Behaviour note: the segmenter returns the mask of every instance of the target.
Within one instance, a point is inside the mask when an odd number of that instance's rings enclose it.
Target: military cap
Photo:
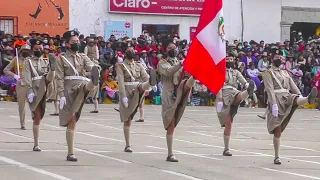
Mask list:
[[[31,49],[36,45],[41,45],[44,43],[42,41],[35,39],[31,39],[29,40],[31,48]]]
[[[26,44],[22,46],[21,47],[19,51],[19,52],[25,50],[31,50],[31,47],[27,44]]]
[[[63,38],[66,39],[68,39],[72,37],[73,36],[79,36],[79,33],[73,30],[69,31],[68,31],[63,34]]]

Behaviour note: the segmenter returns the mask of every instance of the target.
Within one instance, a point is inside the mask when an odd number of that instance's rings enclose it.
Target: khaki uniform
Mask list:
[[[23,72],[22,74],[23,69],[24,59],[23,57],[19,57],[19,73],[21,80],[17,82],[16,87],[17,97],[19,113],[20,121],[21,126],[25,126],[25,105],[27,97],[27,89],[25,85],[26,84],[25,81],[22,76],[23,76]],[[5,74],[9,75],[10,77],[14,78],[15,75],[18,75],[17,65],[17,61],[15,57],[14,60],[9,63],[5,68],[4,70],[3,70]]]
[[[226,118],[227,115],[231,115],[231,120],[233,123],[233,119],[237,112],[239,106],[237,104],[236,106],[232,105],[236,97],[236,96],[241,92],[237,90],[238,84],[239,81],[243,86],[245,86],[247,82],[240,72],[238,70],[228,69],[226,71],[226,79],[224,85],[217,95],[217,98],[222,98],[223,104],[222,110],[218,114],[219,121],[221,125],[221,127],[224,127]]]
[[[263,79],[265,87],[268,97],[268,103],[266,115],[267,120],[267,124],[268,130],[270,134],[274,134],[274,128],[281,126],[282,131],[284,131],[298,105],[294,104],[295,99],[301,95],[300,91],[290,76],[285,70],[281,70],[278,68],[272,66],[272,67],[263,73]],[[279,111],[278,117],[274,117],[272,114],[272,105],[277,103]]]
[[[66,126],[73,116],[76,116],[76,120],[79,120],[84,102],[89,92],[89,91],[93,90],[94,86],[90,80],[90,79],[86,78],[86,71],[90,71],[94,65],[92,61],[84,54],[80,53],[72,54],[68,51],[68,52],[57,57],[56,64],[57,88],[58,96],[66,98],[66,104],[60,112],[59,111],[60,126]]]
[[[132,62],[126,59],[122,64],[117,64],[116,66],[116,70],[118,78],[119,90],[119,106],[120,116],[121,122],[126,122],[124,121],[132,120],[137,111],[139,104],[141,104],[143,99],[144,99],[145,93],[141,94],[140,95],[139,89],[139,85],[140,87],[141,83],[146,82],[149,80],[149,76],[144,68],[140,63]],[[129,98],[128,99],[128,108],[125,107],[122,100],[125,97]]]
[[[191,89],[187,94],[183,94],[183,89],[185,84],[187,80],[182,80],[178,87],[176,87],[176,99],[173,94],[174,94],[175,86],[178,85],[180,76],[182,71],[182,67],[180,62],[176,59],[172,59],[169,56],[167,60],[163,59],[159,61],[158,68],[161,75],[161,81],[163,85],[162,98],[162,118],[165,130],[167,129],[173,119],[175,119],[175,126],[177,126],[180,120],[187,105],[188,101],[188,97],[190,93]]]
[[[26,58],[24,62],[23,73],[23,80],[25,81],[28,93],[26,94],[34,93],[35,97],[32,103],[29,103],[33,118],[34,120],[34,112],[38,106],[39,108],[40,106],[40,118],[42,119],[44,115],[46,106],[46,100],[51,96],[54,91],[53,81],[55,77],[55,72],[50,70],[49,59],[45,58],[29,57],[31,58]]]
[[[95,98],[95,99],[99,98],[100,82],[93,90],[89,92],[88,97]],[[97,66],[99,69],[100,72],[101,70],[101,68],[98,61],[96,60],[92,60],[92,61],[96,67]],[[89,73],[91,72],[88,72],[86,74],[88,78],[91,74]]]

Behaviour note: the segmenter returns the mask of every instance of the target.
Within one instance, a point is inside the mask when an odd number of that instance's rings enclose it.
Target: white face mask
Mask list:
[[[47,42],[48,44],[48,40],[46,38],[43,42],[46,44]]]
[[[123,58],[119,57],[117,59],[118,63],[122,63],[123,62]]]

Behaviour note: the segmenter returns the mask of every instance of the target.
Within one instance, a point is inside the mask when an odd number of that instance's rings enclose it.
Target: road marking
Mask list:
[[[204,158],[208,159],[217,160],[222,160],[224,159],[209,157],[196,154],[189,153],[181,151],[175,150],[172,151],[182,154],[191,156]],[[164,148],[153,146],[145,146],[149,148],[158,149],[166,150],[168,149]]]
[[[56,179],[63,180],[72,180],[70,179],[65,177],[57,174],[46,171],[45,170],[34,167],[31,166],[14,160],[12,159],[7,158],[2,156],[0,156],[0,161],[2,161],[6,163],[18,166],[22,168],[30,170],[36,172],[40,174],[46,175]]]
[[[296,149],[309,151],[316,152],[320,152],[319,150],[312,149],[299,147],[294,146],[280,145],[283,147],[291,148]],[[272,143],[271,145],[273,145]]]
[[[75,150],[86,153],[92,155],[99,156],[97,157],[102,157],[104,158],[113,160],[127,164],[131,164],[132,162],[116,158],[100,154],[86,150],[78,148],[74,148]]]
[[[187,131],[190,133],[204,136],[218,138],[222,138],[224,137],[210,135],[202,133],[200,133],[192,131]],[[246,140],[240,139],[232,138],[232,140],[241,141],[248,141]]]
[[[125,142],[122,140],[115,139],[111,138],[108,138],[100,136],[90,134],[82,132],[76,132],[76,134],[80,134],[88,136],[97,138],[102,139],[114,141],[121,142]]]
[[[0,132],[1,132],[5,134],[10,135],[17,137],[24,138],[25,139],[35,141],[33,140],[35,139],[24,136],[12,133],[6,131],[0,130]],[[48,143],[48,141],[45,141],[39,140],[39,142],[46,143]]]
[[[123,129],[119,128],[111,127],[113,126],[108,126],[101,124],[93,122],[89,122],[92,124],[105,127],[107,128],[116,130],[123,131]]]
[[[199,178],[198,178],[184,174],[172,171],[166,170],[160,170],[163,172],[167,173],[181,177],[192,180],[204,180]]]
[[[305,175],[301,174],[295,173],[284,171],[277,170],[268,168],[260,168],[268,171],[271,171],[276,172],[292,175],[302,177],[311,179],[320,180],[320,177],[317,177]]]

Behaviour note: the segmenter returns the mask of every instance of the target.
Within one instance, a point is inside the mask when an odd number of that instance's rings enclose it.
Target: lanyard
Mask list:
[[[76,69],[70,62],[71,61],[66,60],[68,59],[63,56],[61,56],[70,66],[73,70],[75,74],[75,76],[79,76],[79,74]]]

